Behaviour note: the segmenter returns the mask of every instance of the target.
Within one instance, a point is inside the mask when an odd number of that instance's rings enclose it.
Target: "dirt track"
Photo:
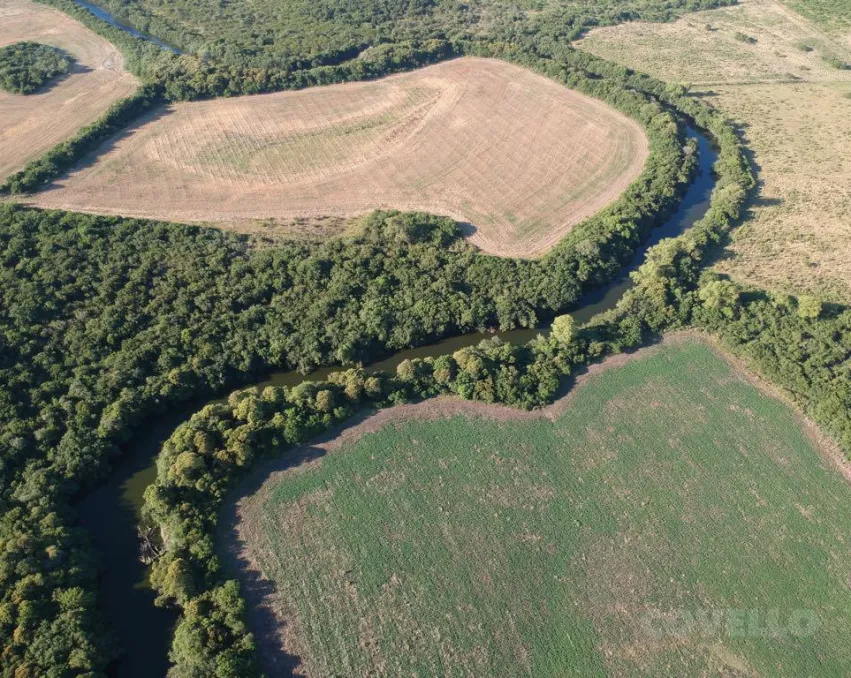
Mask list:
[[[255,218],[288,218],[327,215],[352,216],[377,208],[431,211],[473,224],[470,240],[486,252],[514,256],[542,254],[570,228],[613,200],[641,173],[649,148],[641,126],[602,103],[519,67],[495,60],[464,58],[376,81],[329,86],[307,90],[176,105],[118,140],[103,157],[34,199],[41,206],[123,215],[222,224]]]
[[[65,50],[76,60],[71,73],[43,92],[25,96],[0,91],[0,181],[57,144],[71,137],[82,127],[94,121],[115,101],[131,94],[138,85],[136,79],[124,70],[123,58],[118,50],[108,42],[76,21],[56,10],[25,0],[0,0],[0,46],[26,40],[48,44]]]

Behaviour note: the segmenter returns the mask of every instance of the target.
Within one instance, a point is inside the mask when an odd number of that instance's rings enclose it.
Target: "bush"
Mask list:
[[[33,42],[18,42],[0,48],[0,88],[13,93],[25,95],[34,93],[56,77],[66,73],[71,69],[72,58],[58,48]]]

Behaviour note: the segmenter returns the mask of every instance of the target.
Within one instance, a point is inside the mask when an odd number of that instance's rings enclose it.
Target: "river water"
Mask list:
[[[137,431],[134,438],[123,448],[122,461],[107,484],[87,496],[81,503],[81,523],[91,534],[95,545],[102,555],[103,573],[99,581],[99,595],[108,624],[117,636],[124,652],[123,656],[109,668],[109,675],[115,678],[157,678],[166,674],[168,666],[167,653],[176,616],[174,611],[153,606],[154,593],[147,582],[148,568],[139,561],[139,547],[136,532],[144,489],[154,481],[156,474],[155,459],[163,443],[177,427],[205,405],[225,399],[196,400],[182,405]],[[691,130],[698,141],[700,156],[699,172],[681,201],[677,210],[663,224],[653,230],[649,239],[636,253],[620,277],[609,284],[582,297],[572,315],[578,324],[584,323],[598,313],[613,308],[632,283],[628,275],[643,262],[647,250],[664,238],[680,235],[706,213],[714,183],[711,169],[718,155],[704,136]],[[546,329],[523,329],[494,334],[473,333],[452,338],[431,345],[403,351],[369,366],[370,370],[394,371],[397,365],[406,359],[445,355],[494,335],[517,344],[527,342]],[[276,372],[253,385],[258,390],[270,385],[293,386],[307,379],[320,380],[340,367],[321,368],[307,376],[291,371]]]
[[[123,31],[131,35],[156,45],[175,54],[183,54],[180,50],[154,37],[139,31],[129,26],[118,21],[111,13],[104,9],[83,0],[73,0],[78,5],[87,10],[98,18]]]

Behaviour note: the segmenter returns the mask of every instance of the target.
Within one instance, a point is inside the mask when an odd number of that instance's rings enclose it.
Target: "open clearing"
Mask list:
[[[828,456],[836,452],[784,403],[762,392],[755,383],[698,339],[682,337],[630,357],[620,356],[582,379],[572,394],[540,415],[445,399],[385,410],[332,440],[303,449],[313,460],[272,474],[255,493],[239,502],[235,544],[247,577],[252,610],[271,676],[284,651],[300,658],[304,675],[589,676],[846,676],[851,656],[846,627],[851,614],[851,539],[851,489]],[[261,629],[262,601],[278,620]]]
[[[300,91],[177,105],[116,141],[104,156],[33,199],[38,205],[83,211],[223,224],[261,218],[291,219],[325,215],[352,216],[377,208],[430,211],[472,224],[471,242],[488,252],[509,256],[528,256],[543,253],[573,226],[614,200],[641,172],[649,149],[641,126],[602,103],[524,69],[493,59],[463,58],[375,81],[330,86]]]
[[[583,49],[663,79],[693,85],[693,90],[741,125],[748,147],[753,150],[761,188],[748,222],[735,231],[729,256],[716,267],[744,283],[795,293],[805,291],[839,302],[851,302],[851,157],[851,72],[831,67],[823,58],[828,55],[851,64],[851,47],[772,0],[743,0],[740,6],[692,14],[672,24],[631,24],[595,30],[577,45]],[[736,32],[756,40],[755,44],[736,39]]]
[[[8,176],[55,145],[71,137],[82,127],[96,120],[114,101],[132,94],[138,85],[136,79],[124,70],[123,58],[117,48],[78,22],[58,11],[26,0],[0,0],[0,46],[26,40],[47,44],[63,49],[76,60],[70,74],[60,79],[45,91],[26,96],[14,94],[0,90],[0,182]]]

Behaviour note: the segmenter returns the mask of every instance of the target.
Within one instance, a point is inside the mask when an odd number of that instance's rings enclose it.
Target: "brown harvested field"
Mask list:
[[[76,61],[71,73],[43,92],[25,96],[14,94],[0,90],[0,181],[57,144],[71,137],[82,127],[96,120],[115,101],[131,94],[137,87],[137,80],[124,70],[123,57],[114,46],[76,21],[56,10],[25,0],[0,0],[0,46],[26,40],[52,45],[68,52]]]
[[[693,14],[669,25],[635,23],[595,30],[578,45],[583,49],[663,79],[692,85],[692,91],[739,123],[756,166],[760,187],[748,221],[736,231],[729,252],[715,267],[742,282],[791,293],[809,292],[837,302],[851,302],[851,125],[851,72],[830,67],[823,58],[831,55],[851,63],[851,48],[774,0],[743,0],[739,6]],[[755,39],[755,44],[736,39],[736,32]]]
[[[33,199],[41,206],[189,222],[238,223],[247,219],[313,217],[320,215],[352,216],[377,208],[430,211],[473,224],[470,240],[486,252],[524,257],[544,252],[570,228],[614,200],[641,172],[649,149],[641,126],[605,105],[522,68],[498,60],[463,58],[377,81],[329,86],[300,91],[177,105],[118,140],[104,156]]]

